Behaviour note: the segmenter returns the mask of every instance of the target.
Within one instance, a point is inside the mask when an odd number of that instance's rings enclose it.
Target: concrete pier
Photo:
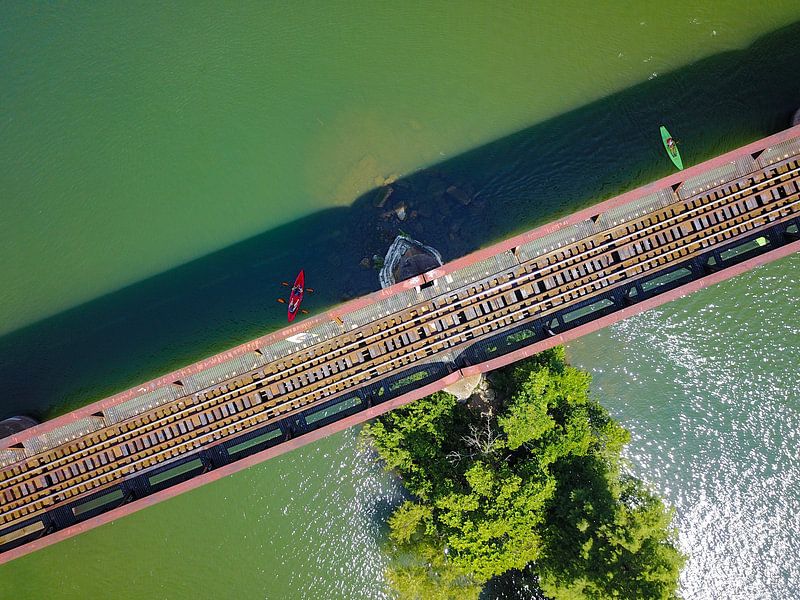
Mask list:
[[[379,280],[382,288],[388,288],[397,283],[417,276],[441,266],[443,262],[440,253],[435,249],[409,237],[399,235],[392,243],[386,255],[383,266],[379,274]]]

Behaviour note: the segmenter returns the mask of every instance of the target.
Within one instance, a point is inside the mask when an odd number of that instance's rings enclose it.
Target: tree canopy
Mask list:
[[[563,348],[556,348],[494,373],[491,379],[499,400],[479,408],[459,403],[451,394],[439,392],[381,417],[363,430],[387,468],[399,476],[412,497],[396,509],[389,520],[392,561],[386,578],[401,598],[477,598],[484,584],[497,576],[526,569],[534,573],[540,590],[549,598],[569,600],[611,598],[676,599],[679,572],[685,559],[676,548],[676,533],[671,527],[672,512],[639,481],[624,472],[620,453],[630,436],[589,394],[590,375],[566,364]]]

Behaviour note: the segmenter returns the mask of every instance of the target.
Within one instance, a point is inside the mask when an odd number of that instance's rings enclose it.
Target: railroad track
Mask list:
[[[599,294],[665,269],[800,215],[800,160],[796,157],[771,168],[683,200],[676,195],[668,205],[542,255],[484,279],[440,295],[230,379],[9,466],[0,470],[0,528],[119,483],[125,478],[230,439],[354,391],[406,367],[425,363],[444,351],[456,351],[512,325],[517,326],[555,314]]]

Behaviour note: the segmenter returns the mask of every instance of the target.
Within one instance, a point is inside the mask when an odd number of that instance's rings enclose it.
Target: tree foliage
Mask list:
[[[554,599],[644,598],[675,599],[677,580],[684,558],[675,547],[675,531],[669,526],[673,514],[639,481],[623,473],[620,452],[630,437],[589,394],[590,375],[566,364],[563,349],[556,348],[493,374],[493,384],[501,401],[479,415],[447,393],[438,393],[386,414],[363,430],[387,468],[401,477],[412,498],[400,506],[389,519],[392,564],[386,578],[402,598],[477,598],[484,582],[510,571],[532,570],[543,593]]]

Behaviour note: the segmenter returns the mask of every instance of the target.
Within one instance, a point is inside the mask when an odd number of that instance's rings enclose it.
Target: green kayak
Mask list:
[[[660,126],[660,131],[663,143],[668,155],[677,168],[681,170],[683,169],[683,165],[679,150],[678,150],[677,146],[668,130],[664,126]]]

